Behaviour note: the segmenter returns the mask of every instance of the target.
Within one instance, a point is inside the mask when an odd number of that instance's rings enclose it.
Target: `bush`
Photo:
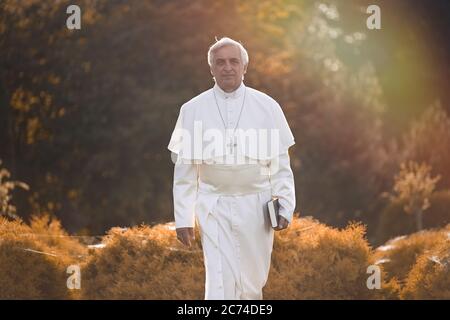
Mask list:
[[[0,299],[68,299],[72,298],[99,299],[204,299],[204,276],[203,257],[198,231],[194,247],[188,251],[176,239],[173,224],[158,225],[153,227],[143,226],[128,229],[114,228],[104,237],[98,249],[87,249],[65,233],[58,221],[44,217],[33,218],[29,226],[18,220],[0,219]],[[357,299],[440,298],[449,299],[449,240],[450,224],[445,229],[425,231],[390,241],[374,253],[365,238],[365,228],[359,224],[352,224],[342,230],[331,228],[310,218],[294,218],[288,230],[276,233],[270,275],[263,294],[265,299]],[[69,292],[66,287],[66,266],[75,263],[82,267],[81,291]],[[382,268],[382,290],[369,290],[366,285],[367,267],[377,261]]]
[[[404,236],[393,239],[389,241],[384,245],[378,248],[374,256],[377,261],[383,261],[383,267],[387,274],[388,278],[396,277],[399,281],[404,282],[411,269],[420,255],[429,250],[431,250],[447,241],[447,236],[445,232],[441,230],[428,230],[412,234],[408,236]]]
[[[196,244],[192,250],[186,250],[176,240],[172,224],[153,227],[142,226],[124,230],[114,227],[103,240],[104,247],[93,252],[83,271],[83,297],[87,299],[204,299],[204,274],[203,257],[198,233],[196,240]],[[268,283],[264,291],[264,299],[354,299],[381,298],[383,293],[392,291],[390,285],[384,290],[369,290],[366,285],[368,266],[373,263],[372,252],[364,236],[365,230],[363,226],[354,224],[341,231],[330,228],[311,219],[294,219],[288,230],[276,234],[271,270]]]
[[[286,230],[276,234],[274,250],[272,257],[272,268],[264,297],[268,299],[361,299],[376,298],[378,293],[368,289],[366,283],[368,276],[367,267],[373,263],[371,256],[371,250],[365,236],[365,228],[358,224],[353,224],[342,230],[333,229],[310,219],[294,219],[291,226]]]
[[[66,270],[68,265],[79,262],[77,257],[82,255],[84,249],[77,241],[67,237],[54,237],[50,241],[46,236],[64,235],[58,222],[47,217],[33,219],[35,228],[39,224],[38,233],[31,227],[18,220],[11,221],[4,217],[0,217],[0,299],[69,299],[77,296],[69,292],[66,286],[67,277]],[[74,252],[75,256],[69,255],[70,251]]]
[[[30,220],[30,227],[33,234],[36,239],[50,249],[52,252],[65,257],[69,257],[71,262],[76,263],[82,263],[85,257],[88,253],[87,248],[74,238],[69,235],[63,228],[59,220],[52,218],[48,215],[44,215],[40,216],[32,216]]]
[[[448,248],[449,244],[448,235],[450,231],[450,224],[446,227],[439,230],[431,230],[423,231],[407,236],[399,237],[391,240],[377,249],[374,256],[381,265],[382,263],[388,279],[397,279],[401,285],[401,291],[405,290],[409,287],[408,292],[412,291],[415,285],[410,282],[418,277],[417,270],[422,270],[429,267],[425,260],[432,256],[432,253],[441,252],[444,247]],[[401,297],[405,296],[402,292]]]
[[[401,294],[402,298],[407,299],[450,299],[450,231],[449,234],[449,239],[433,249],[425,253],[420,256],[408,275],[405,287]]]
[[[195,247],[191,250],[186,250],[177,241],[173,227],[168,224],[152,227],[143,226],[124,230],[117,228],[111,229],[103,241],[104,248],[98,249],[94,252],[82,272],[83,276],[82,292],[84,297],[88,299],[204,299],[204,277],[203,256],[200,246],[199,238],[197,234]]]

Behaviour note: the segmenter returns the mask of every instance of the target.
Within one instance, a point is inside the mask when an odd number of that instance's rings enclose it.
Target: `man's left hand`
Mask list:
[[[278,226],[274,228],[274,230],[279,231],[287,228],[289,224],[289,221],[287,219],[280,215],[279,218]]]

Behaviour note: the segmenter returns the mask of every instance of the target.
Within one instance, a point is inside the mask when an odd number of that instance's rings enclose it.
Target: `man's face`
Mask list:
[[[238,88],[242,80],[243,75],[246,73],[247,66],[243,63],[241,56],[240,51],[238,47],[233,45],[226,45],[216,50],[213,54],[213,59],[211,67],[211,74],[215,77],[216,81],[220,88],[226,92],[232,92]]]

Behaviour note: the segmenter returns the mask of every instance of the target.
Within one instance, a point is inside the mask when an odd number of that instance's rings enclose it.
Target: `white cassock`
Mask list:
[[[281,108],[275,100],[263,93],[242,84],[233,93],[226,93],[217,85],[190,100],[181,107],[178,119],[168,147],[176,155],[173,188],[175,224],[177,228],[186,227],[194,227],[196,218],[200,229],[206,274],[205,299],[262,299],[262,290],[267,280],[269,272],[274,233],[268,216],[266,203],[274,197],[278,197],[280,204],[280,214],[290,222],[295,208],[295,188],[288,150],[295,142],[291,131]],[[224,121],[227,128],[238,128],[236,139],[226,135]],[[201,140],[197,139],[200,131]],[[199,132],[198,124],[202,126]]]

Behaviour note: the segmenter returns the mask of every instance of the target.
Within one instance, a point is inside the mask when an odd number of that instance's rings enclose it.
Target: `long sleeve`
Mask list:
[[[175,228],[190,227],[195,227],[195,204],[198,186],[198,165],[181,161],[176,161],[174,168],[173,193],[174,207]]]
[[[280,210],[280,215],[287,219],[291,223],[296,204],[295,186],[293,173],[290,164],[290,158],[287,151],[281,154],[270,163],[270,171],[271,173],[270,178],[272,189],[272,196],[279,198]]]

